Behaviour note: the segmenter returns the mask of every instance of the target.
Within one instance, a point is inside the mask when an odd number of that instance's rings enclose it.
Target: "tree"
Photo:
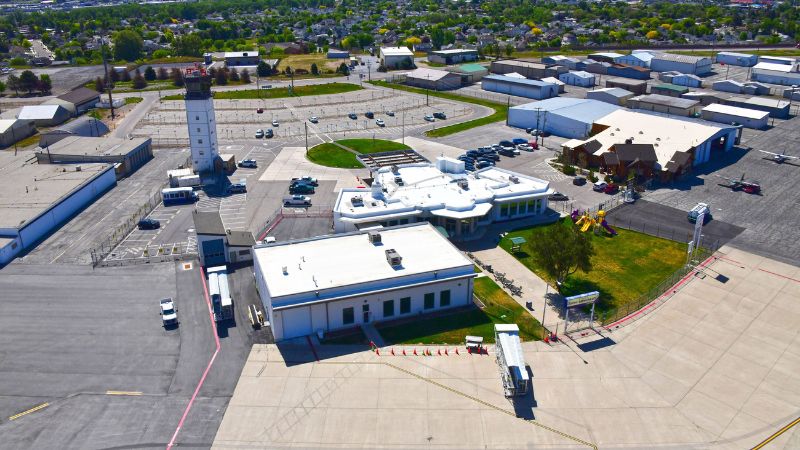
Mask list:
[[[311,74],[316,76],[319,75],[319,71],[318,67],[316,63],[312,63],[310,67]]]
[[[505,49],[505,53],[507,57],[511,57],[514,51],[514,47],[513,45],[509,43],[510,44],[506,44]]]
[[[241,82],[244,84],[250,84],[251,82],[251,78],[250,73],[248,69],[244,69],[241,73],[240,76]]]
[[[184,80],[181,72],[180,69],[176,68],[172,68],[171,72],[170,73],[170,77],[172,81],[174,86],[179,87],[185,86],[184,85]]]
[[[239,73],[236,68],[232,68],[229,72],[229,77],[230,81],[232,81],[236,82],[240,81],[240,77]]]
[[[21,89],[21,85],[20,78],[14,74],[10,74],[7,78],[7,80],[8,88],[14,90],[16,96],[19,96],[19,89]]]
[[[147,87],[147,83],[146,79],[141,75],[143,74],[137,72],[133,78],[132,83],[132,87],[135,89],[143,89]]]
[[[655,30],[654,30],[647,32],[646,37],[648,40],[657,39],[659,36],[659,32]]]
[[[131,77],[130,72],[126,69],[122,71],[121,77],[121,81],[126,82],[127,82],[131,81]],[[137,71],[138,73],[138,68]]]
[[[50,92],[52,88],[52,82],[50,76],[47,74],[41,74],[37,84],[37,89],[43,94],[51,93]]]
[[[20,75],[19,79],[20,85],[20,89],[25,90],[30,94],[37,88],[38,80],[36,76],[33,72],[29,70],[24,70]]]
[[[198,33],[191,33],[175,40],[173,47],[177,55],[188,56],[201,56],[203,52],[202,43],[202,39]]]
[[[114,83],[120,81],[120,77],[119,72],[112,67],[110,71],[110,78],[112,83]]]
[[[216,85],[221,86],[227,85],[228,81],[228,76],[225,70],[217,70],[216,72],[215,79]]]
[[[169,76],[167,69],[163,67],[159,67],[157,71],[157,75],[156,76],[158,80],[166,80],[170,77]]]
[[[269,75],[270,75],[271,69],[267,63],[262,60],[257,66],[256,72],[259,77],[265,77]]]
[[[538,263],[550,277],[556,280],[559,290],[568,276],[574,273],[579,269],[584,272],[588,272],[592,269],[591,258],[595,253],[590,236],[580,232],[576,227],[557,224],[545,229],[536,239],[532,239],[528,244],[532,254]]]
[[[114,43],[114,58],[118,60],[134,61],[140,58],[143,50],[143,40],[139,34],[132,30],[123,30],[115,34],[113,41]]]
[[[5,92],[6,88],[6,84],[1,81],[0,82],[0,95],[1,95]]]
[[[348,66],[344,63],[341,63],[339,67],[336,70],[336,72],[346,76],[349,75],[350,71]]]
[[[156,71],[151,67],[153,66],[148,66],[145,70],[144,74],[144,78],[148,81],[154,81],[156,78]]]
[[[97,92],[101,92],[101,93],[105,91],[105,86],[103,80],[99,75],[95,80],[94,83],[94,88]]]

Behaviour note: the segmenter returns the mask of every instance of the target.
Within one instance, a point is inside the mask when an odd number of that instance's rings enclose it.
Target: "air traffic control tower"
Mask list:
[[[184,78],[186,90],[185,103],[190,144],[192,166],[195,173],[207,173],[214,172],[219,153],[218,148],[214,108],[211,90],[211,77],[202,67],[189,67],[184,70]]]

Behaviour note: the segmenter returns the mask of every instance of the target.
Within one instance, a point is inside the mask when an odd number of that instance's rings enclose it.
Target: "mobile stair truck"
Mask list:
[[[530,381],[526,366],[519,336],[519,327],[515,324],[495,324],[496,359],[499,366],[505,394],[507,398],[526,395],[528,391],[528,385]]]
[[[233,302],[230,293],[227,274],[227,270],[226,266],[217,266],[208,268],[208,278],[209,294],[212,302],[213,314],[215,322],[220,322],[233,318]]]

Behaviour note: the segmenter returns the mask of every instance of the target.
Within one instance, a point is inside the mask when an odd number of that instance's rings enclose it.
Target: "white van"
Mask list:
[[[706,203],[699,203],[688,212],[688,221],[695,224],[697,219],[701,214],[705,214],[704,219],[704,223],[708,221],[711,217],[711,213],[710,208]]]

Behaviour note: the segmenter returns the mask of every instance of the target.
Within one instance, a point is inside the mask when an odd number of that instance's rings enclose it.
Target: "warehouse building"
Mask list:
[[[197,237],[197,247],[199,258],[203,266],[208,267],[249,261],[253,260],[252,247],[257,243],[249,231],[226,230],[223,224],[218,211],[204,211],[192,210],[194,227]]]
[[[569,85],[585,87],[591,87],[595,85],[595,75],[584,71],[572,71],[567,73],[561,74],[558,79],[564,83]]]
[[[565,83],[554,77],[546,77],[541,79],[542,82],[554,84],[558,86],[558,90],[559,94],[564,93],[565,93]]]
[[[373,172],[375,177],[371,188],[342,189],[334,205],[334,229],[337,233],[353,231],[368,226],[391,226],[426,221],[440,227],[455,240],[462,240],[479,235],[492,223],[542,215],[547,212],[547,197],[554,192],[546,181],[495,167],[484,168],[473,173],[466,172],[462,161],[444,157],[438,157],[435,165],[430,163],[417,163],[378,168]]]
[[[616,59],[623,57],[624,55],[618,53],[612,52],[598,52],[587,55],[587,58],[599,62],[614,63]]]
[[[758,63],[766,63],[786,65],[793,65],[800,61],[797,57],[786,57],[770,56],[764,55],[759,57]]]
[[[380,62],[383,67],[390,70],[404,68],[413,68],[414,64],[413,60],[414,56],[410,49],[406,47],[381,47],[379,52]]]
[[[611,76],[636,79],[641,80],[649,80],[651,77],[651,73],[650,69],[637,66],[633,66],[617,64],[613,64],[607,67],[606,73]]]
[[[582,62],[578,58],[561,55],[554,55],[550,56],[546,56],[541,59],[543,64],[552,65],[563,66],[570,70],[578,70],[578,65]]]
[[[727,92],[738,94],[759,95],[768,95],[770,92],[770,87],[761,83],[752,81],[743,83],[733,80],[720,80],[713,83],[712,88],[713,89],[718,91]]]
[[[464,64],[459,66],[448,68],[447,70],[453,73],[459,74],[461,77],[461,84],[464,85],[473,84],[481,81],[483,77],[489,74],[488,68],[479,64],[474,63],[470,64]]]
[[[29,164],[24,161],[28,156],[17,158],[3,155],[4,170],[0,182],[0,265],[5,265],[22,252],[29,251],[49,234],[116,184],[116,179],[112,165],[105,164],[85,164],[69,166]],[[11,159],[6,164],[6,157]]]
[[[11,146],[17,142],[34,134],[36,130],[33,120],[9,119],[2,119],[0,122],[0,147],[4,148]]]
[[[260,63],[260,58],[258,50],[249,50],[251,51],[231,52],[225,52],[224,55],[225,63],[226,67],[256,66]]]
[[[680,86],[684,86],[692,88],[698,88],[702,86],[702,79],[696,75],[690,74],[684,74],[674,71],[669,71],[665,72],[661,72],[658,77],[660,81]]]
[[[628,100],[628,107],[634,109],[638,109],[660,113],[689,117],[699,115],[700,105],[698,101],[684,98],[679,98],[656,94],[651,94],[634,97]]]
[[[650,68],[650,64],[654,54],[649,52],[642,51],[638,52],[635,52],[628,55],[624,55],[614,59],[613,63],[626,65],[631,66],[635,66],[645,68]]]
[[[530,128],[536,128],[562,137],[573,138],[583,138],[589,135],[593,123],[598,119],[621,108],[612,104],[596,100],[561,97],[521,105],[510,108],[508,122],[509,126],[525,129]]]
[[[490,75],[483,78],[481,84],[482,89],[487,91],[494,92],[540,100],[558,96],[559,92],[559,86],[551,83],[548,83],[538,80],[521,79],[499,75]]]
[[[606,80],[605,87],[609,88],[614,87],[622,88],[631,92],[637,95],[643,95],[647,93],[647,82],[640,80],[635,80],[623,78],[610,78]]]
[[[704,120],[729,124],[737,123],[747,128],[756,129],[764,129],[768,127],[769,112],[726,105],[716,104],[712,104],[702,108],[701,115]]]
[[[100,93],[95,90],[84,87],[80,87],[57,97],[56,98],[69,103],[73,105],[75,115],[80,115],[95,107],[95,104],[100,101]]]
[[[636,112],[620,109],[597,120],[593,128],[593,135],[585,140],[571,140],[563,144],[563,153],[573,161],[577,161],[581,153],[585,154],[589,165],[602,167],[623,178],[632,170],[638,175],[648,177],[657,176],[663,179],[669,179],[690,171],[692,167],[709,161],[713,155],[720,155],[728,151],[733,147],[738,131],[737,126],[718,126],[695,120],[668,117],[655,114]]]
[[[552,76],[557,77],[562,73],[568,72],[567,68],[563,66],[552,66],[534,62],[519,60],[496,60],[491,63],[490,68],[490,73],[502,75],[509,73],[515,72],[529,79],[539,79]]]
[[[757,64],[759,59],[757,55],[748,54],[732,52],[718,52],[715,58],[717,63],[744,67],[751,67]]]
[[[790,64],[792,65],[772,63],[760,62],[752,68],[751,75],[751,80],[767,83],[792,86],[800,84],[800,64]]]
[[[789,117],[789,112],[790,102],[781,100],[776,101],[774,99],[758,97],[753,97],[731,96],[721,101],[722,104],[744,108],[765,111],[769,113],[771,117],[786,119]]]
[[[659,53],[652,58],[650,68],[654,71],[660,72],[667,71],[674,71],[697,75],[702,75],[712,71],[712,58],[664,53]]]
[[[634,93],[621,88],[601,88],[586,92],[586,98],[620,106],[625,106],[630,98],[634,97]]]
[[[413,319],[425,314],[472,304],[474,269],[472,261],[468,259],[430,224],[421,223],[366,232],[355,232],[258,246],[254,248],[254,271],[257,289],[276,342],[316,333],[322,336],[332,331],[397,319]]]
[[[611,67],[612,63],[590,60],[586,60],[585,64],[582,70],[591,73],[601,75],[606,75],[608,72],[608,68]]]
[[[350,58],[350,53],[348,50],[344,50],[329,48],[328,53],[327,51],[326,57],[329,59],[346,59]]]
[[[462,77],[459,75],[448,71],[425,68],[418,68],[406,74],[406,78],[405,84],[412,86],[440,91],[447,90],[457,89],[461,87]]]
[[[702,107],[715,103],[722,103],[729,98],[734,97],[734,95],[716,91],[699,90],[686,93],[681,96],[684,98],[699,101]]]
[[[21,108],[18,114],[17,118],[23,120],[32,120],[37,127],[49,127],[59,125],[65,122],[71,118],[73,114],[66,108],[60,105],[29,105]]]
[[[67,137],[73,136],[92,137],[98,137],[103,136],[110,131],[105,123],[93,117],[84,116],[52,129],[40,135],[39,147],[47,147]]]
[[[681,97],[684,93],[690,92],[688,88],[684,86],[680,86],[673,84],[667,83],[665,84],[659,84],[651,86],[651,93],[656,94],[674,97]]]
[[[151,138],[138,138],[128,139],[105,137],[94,137],[68,136],[43,149],[38,149],[35,154],[39,164],[67,164],[108,163],[114,166],[117,177],[121,178],[131,174],[153,157],[151,142]]]
[[[448,65],[460,64],[460,63],[477,61],[479,56],[477,50],[471,49],[451,49],[447,50],[439,50],[428,53],[428,59],[430,62]]]

